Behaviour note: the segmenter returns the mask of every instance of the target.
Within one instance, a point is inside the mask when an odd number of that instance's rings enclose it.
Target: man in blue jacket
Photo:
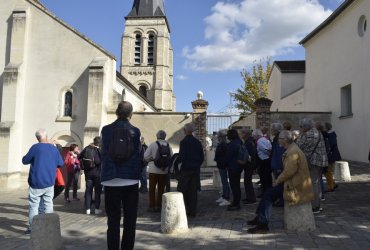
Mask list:
[[[45,129],[41,129],[35,132],[38,143],[33,145],[22,159],[22,163],[25,165],[31,164],[28,180],[29,188],[29,226],[25,233],[30,235],[32,227],[32,221],[34,216],[39,214],[39,209],[41,213],[53,213],[53,208],[54,186],[56,174],[56,170],[58,166],[63,166],[63,161],[57,148],[48,141],[47,133]]]
[[[181,164],[180,175],[178,185],[178,191],[183,193],[184,201],[186,209],[187,214],[192,217],[196,216],[197,204],[197,189],[199,185],[200,173],[200,168],[204,160],[203,148],[200,141],[195,138],[192,133],[194,132],[194,124],[188,122],[184,128],[185,138],[180,142],[180,146],[178,160],[179,164]]]
[[[103,128],[101,133],[102,143],[102,163],[101,178],[102,184],[105,188],[105,207],[108,220],[107,241],[108,249],[125,249],[134,249],[137,216],[139,191],[138,186],[140,176],[142,168],[142,163],[140,155],[141,148],[140,135],[140,130],[130,124],[129,120],[131,119],[133,110],[132,104],[123,100],[118,106],[116,110],[117,120]],[[122,207],[124,216],[123,228],[124,232],[122,236],[122,240],[120,245],[120,224]],[[124,154],[126,158],[122,159],[118,157],[120,153]]]

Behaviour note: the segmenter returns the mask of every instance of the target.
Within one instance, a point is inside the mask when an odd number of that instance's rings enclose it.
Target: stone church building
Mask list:
[[[134,0],[132,10],[126,17],[126,27],[122,37],[122,59],[119,67],[121,72],[116,71],[116,57],[58,18],[37,0],[0,0],[0,186],[10,186],[29,171],[29,167],[21,165],[21,158],[36,141],[34,134],[37,129],[46,128],[50,138],[66,147],[73,142],[83,147],[92,142],[93,137],[99,135],[101,128],[115,119],[114,111],[119,101],[124,100],[130,101],[134,107],[134,111],[149,119],[145,114],[156,114],[161,113],[169,115],[175,111],[176,101],[173,91],[173,52],[170,42],[170,28],[165,13],[163,0],[140,1]],[[183,114],[178,114],[184,122]],[[180,126],[184,125],[180,122],[176,122]]]

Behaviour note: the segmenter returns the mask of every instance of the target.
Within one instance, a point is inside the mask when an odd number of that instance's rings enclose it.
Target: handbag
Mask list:
[[[55,186],[65,186],[65,184],[62,173],[58,167],[56,170]]]

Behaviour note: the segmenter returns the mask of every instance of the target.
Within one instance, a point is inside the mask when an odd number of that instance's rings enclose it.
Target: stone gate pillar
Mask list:
[[[193,112],[193,122],[195,126],[195,135],[201,142],[205,153],[206,147],[206,138],[207,134],[206,123],[206,113],[208,106],[208,101],[204,100],[203,98],[203,94],[200,90],[197,95],[198,99],[192,102]]]
[[[273,101],[267,98],[263,97],[261,98],[260,98],[255,101],[256,109],[256,128],[269,127],[270,127],[271,121],[270,113],[271,115],[270,109]]]

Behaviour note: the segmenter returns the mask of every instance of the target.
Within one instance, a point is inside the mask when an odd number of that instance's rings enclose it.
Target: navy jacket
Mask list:
[[[272,142],[272,146],[271,165],[271,169],[274,170],[282,170],[283,168],[282,156],[285,151],[285,148],[280,146],[278,140],[279,136],[279,132],[274,138]]]
[[[225,158],[226,156],[227,146],[226,142],[222,142],[217,145],[215,153],[215,157],[214,160],[215,160],[217,164],[217,168],[221,169],[225,169],[226,167],[226,163]]]
[[[178,162],[182,163],[180,171],[185,170],[196,170],[200,169],[202,163],[203,163],[204,159],[204,155],[203,148],[200,141],[195,138],[195,137],[191,135],[187,135],[180,143],[180,147],[179,151]]]
[[[128,120],[119,119],[112,123],[103,127],[101,134],[102,142],[101,154],[102,158],[101,181],[106,181],[111,180],[115,178],[128,179],[138,180],[141,173],[142,167],[142,161],[140,156],[141,146],[140,138],[141,134],[139,129],[131,125]],[[115,126],[123,128],[128,128],[133,136],[134,142],[134,152],[130,159],[123,163],[119,164],[114,163],[111,159],[109,155],[109,146],[112,135],[112,131]]]
[[[237,163],[238,155],[240,146],[243,142],[238,138],[233,140],[227,144],[227,151],[225,159],[227,169],[233,171],[238,171],[242,170],[242,166],[241,165]]]
[[[253,137],[249,137],[245,142],[245,145],[247,149],[249,154],[251,157],[251,163],[250,163],[254,169],[256,166],[257,154],[257,150],[255,142]]]
[[[337,161],[341,160],[341,156],[337,145],[337,136],[335,132],[334,131],[328,133],[328,138],[329,146],[330,150],[328,154],[328,161],[329,163],[333,163],[336,161]]]

